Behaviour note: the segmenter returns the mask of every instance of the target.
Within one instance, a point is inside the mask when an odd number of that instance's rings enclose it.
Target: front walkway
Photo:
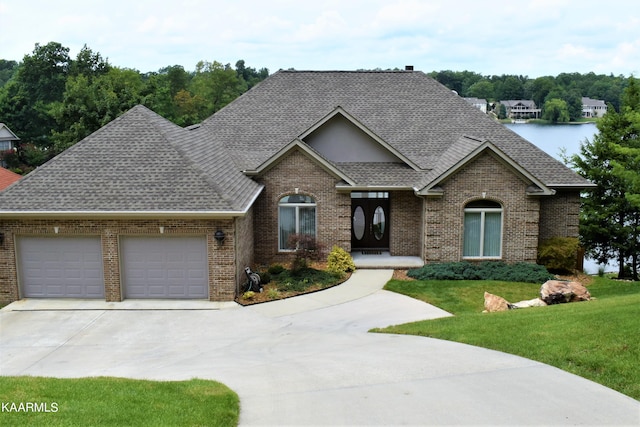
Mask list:
[[[401,269],[420,268],[425,264],[419,256],[391,256],[388,251],[384,251],[377,254],[365,254],[361,251],[352,251],[351,255],[357,268],[364,269]]]

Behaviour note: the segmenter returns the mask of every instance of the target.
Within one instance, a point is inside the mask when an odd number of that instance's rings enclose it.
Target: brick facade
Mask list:
[[[460,261],[463,257],[463,239],[464,207],[469,202],[485,199],[501,203],[503,211],[502,260],[508,262],[536,262],[537,253],[540,200],[535,197],[527,196],[525,190],[529,184],[517,176],[511,169],[491,154],[485,153],[465,166],[441,185],[445,194],[441,197],[427,198],[424,209],[425,225],[424,256],[425,262],[443,262]]]
[[[390,231],[390,254],[394,256],[421,256],[422,252],[423,234],[423,199],[416,196],[413,191],[393,191],[389,193],[390,201],[389,225]]]
[[[581,205],[580,194],[580,190],[568,190],[566,191],[557,191],[556,195],[552,197],[546,197],[541,200],[540,217],[539,238],[540,242],[553,237],[579,237],[579,220]]]
[[[6,236],[0,251],[0,302],[6,303],[20,299],[16,259],[16,236],[101,236],[106,301],[122,301],[122,291],[119,240],[120,236],[159,236],[162,226],[164,236],[206,236],[209,266],[209,299],[213,301],[232,301],[237,294],[237,287],[245,281],[244,266],[291,261],[291,253],[278,251],[278,202],[284,196],[297,193],[312,196],[316,203],[317,236],[328,252],[334,244],[351,251],[351,198],[349,192],[338,192],[335,188],[340,179],[331,174],[297,148],[255,179],[265,186],[254,205],[244,217],[212,220],[179,219],[127,220],[56,220],[4,220],[0,225],[0,231]],[[464,208],[468,202],[485,199],[500,203],[503,208],[502,260],[508,262],[536,262],[538,242],[556,236],[578,237],[580,191],[560,191],[554,196],[527,196],[526,189],[529,184],[493,154],[485,153],[462,168],[442,183],[443,196],[419,198],[411,191],[390,191],[389,223],[391,255],[400,256],[421,256],[425,262],[448,262],[462,260]],[[213,236],[217,230],[224,231],[227,239],[220,245]]]
[[[23,236],[61,237],[86,236],[100,236],[103,255],[103,271],[105,286],[105,300],[110,301],[121,301],[123,297],[120,269],[119,236],[207,236],[207,242],[209,273],[209,300],[214,301],[227,301],[235,299],[237,282],[242,280],[240,263],[251,263],[253,249],[252,240],[245,237],[251,234],[252,217],[250,212],[246,218],[235,219],[197,220],[186,219],[148,220],[61,220],[54,219],[40,220],[6,220],[1,223],[0,230],[6,237],[0,252],[0,302],[7,303],[19,299],[19,290],[16,253],[16,237]],[[225,231],[226,238],[222,246],[215,240],[214,235],[217,230]],[[58,234],[53,228],[57,226]],[[161,235],[160,227],[164,227]]]
[[[282,197],[297,193],[312,196],[316,203],[317,239],[324,246],[327,252],[335,244],[350,252],[351,221],[350,217],[351,201],[349,193],[337,193],[335,186],[341,180],[330,174],[301,151],[294,150],[283,158],[269,170],[255,179],[265,187],[255,204],[254,226],[255,234],[255,261],[263,265],[275,262],[285,263],[291,260],[291,253],[278,251],[278,203]]]

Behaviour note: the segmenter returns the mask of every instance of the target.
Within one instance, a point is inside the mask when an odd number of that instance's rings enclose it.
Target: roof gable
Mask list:
[[[4,123],[0,123],[0,141],[16,141],[20,140]]]
[[[360,122],[341,107],[336,108],[298,137],[330,161],[338,163],[349,163],[353,162],[366,163],[405,163],[418,170],[416,165]]]
[[[252,171],[244,171],[249,175],[261,175],[271,169],[292,152],[297,150],[301,152],[315,163],[322,167],[326,171],[337,178],[343,180],[349,185],[355,185],[354,181],[340,169],[331,162],[326,159],[319,153],[307,144],[298,139],[295,139],[276,153],[258,168]]]
[[[440,185],[450,177],[454,175],[465,166],[472,162],[482,154],[489,152],[496,158],[506,165],[518,176],[524,181],[532,183],[527,191],[531,194],[542,195],[552,195],[556,192],[547,186],[541,181],[508,156],[491,142],[466,136],[461,139],[459,144],[452,148],[451,152],[444,156],[442,165],[438,168],[433,170],[429,176],[425,184],[417,193],[421,195],[441,195],[442,191]]]

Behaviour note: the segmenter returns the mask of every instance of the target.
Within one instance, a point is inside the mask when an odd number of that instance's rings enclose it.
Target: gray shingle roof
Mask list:
[[[216,141],[228,149],[233,159],[241,170],[255,170],[282,147],[300,135],[337,107],[341,107],[365,126],[424,170],[430,170],[442,165],[444,154],[466,134],[481,140],[488,140],[546,185],[580,186],[589,184],[574,172],[532,144],[475,108],[445,87],[421,72],[401,71],[385,72],[299,71],[279,71],[203,122],[202,127]]]
[[[137,106],[29,174],[21,181],[0,195],[0,211],[105,212],[121,211],[222,212],[244,211],[260,190],[260,186],[228,164],[227,156],[216,155],[215,144],[206,170],[189,155],[194,132],[179,127],[142,106]]]
[[[182,129],[142,106],[137,106],[36,170],[0,195],[0,214],[27,212],[66,212],[113,213],[124,212],[234,214],[246,211],[263,188],[241,171],[257,171],[277,153],[339,107],[415,166],[397,163],[329,163],[359,186],[422,187],[454,166],[487,140],[545,186],[585,186],[590,184],[568,168],[421,72],[331,72],[279,71],[197,126]],[[323,156],[310,148],[308,152]]]

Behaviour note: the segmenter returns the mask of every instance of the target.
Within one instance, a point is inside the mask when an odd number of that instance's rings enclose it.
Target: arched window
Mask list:
[[[293,234],[304,234],[316,237],[316,204],[314,199],[310,196],[295,194],[281,198],[279,202],[279,250],[285,251],[296,249],[289,245],[289,237]]]
[[[483,200],[468,203],[465,207],[464,212],[464,232],[463,257],[468,258],[500,258],[502,255],[502,216],[503,210],[501,205],[496,202]]]

